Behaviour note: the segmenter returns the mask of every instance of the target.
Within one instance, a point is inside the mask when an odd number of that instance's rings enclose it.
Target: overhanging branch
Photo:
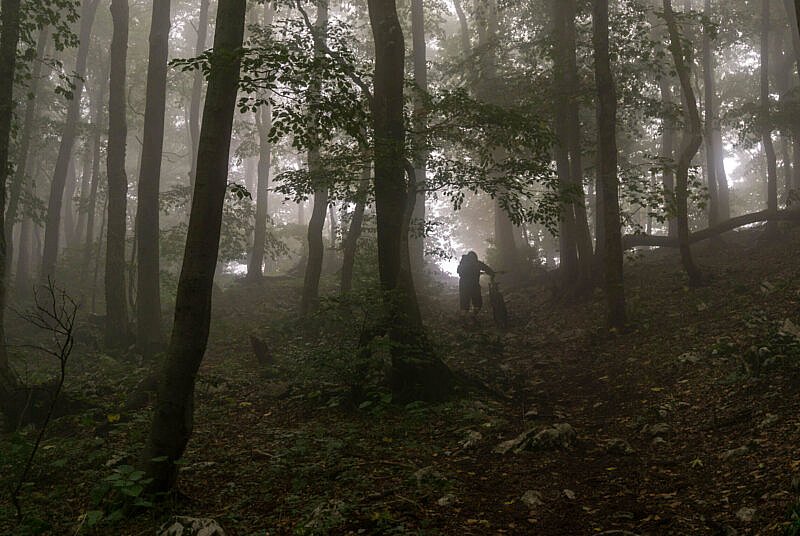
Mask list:
[[[780,211],[773,213],[765,210],[732,218],[715,226],[698,231],[689,235],[689,243],[691,244],[706,240],[749,224],[768,221],[800,221],[800,210],[794,209]],[[634,247],[645,246],[668,247],[679,247],[677,238],[662,236],[656,236],[640,234],[628,235],[623,237],[623,249],[630,249]]]

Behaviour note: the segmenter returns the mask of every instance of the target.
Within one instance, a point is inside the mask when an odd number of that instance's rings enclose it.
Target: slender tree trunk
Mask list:
[[[193,81],[189,112],[189,126],[191,145],[191,167],[189,175],[190,179],[190,184],[194,186],[194,178],[196,174],[197,158],[197,150],[199,138],[200,120],[200,110],[202,95],[203,74],[199,69],[193,72]],[[205,51],[209,24],[208,17],[210,0],[200,0],[200,7],[197,25],[197,39],[195,47],[195,55],[199,56]]]
[[[686,62],[686,52],[681,41],[681,37],[672,7],[671,0],[663,0],[664,15],[668,28],[670,39],[669,47],[680,82],[687,125],[685,129],[680,153],[676,166],[675,176],[676,184],[675,192],[677,227],[677,233],[680,246],[681,259],[691,285],[698,285],[702,283],[702,275],[693,260],[689,242],[688,199],[688,174],[691,163],[702,143],[702,126],[694,92],[690,78],[690,70]]]
[[[579,263],[578,290],[584,292],[591,288],[593,253],[591,234],[589,228],[583,184],[583,172],[581,138],[581,127],[579,115],[580,107],[579,93],[580,87],[576,52],[577,44],[576,19],[577,15],[577,0],[566,0],[561,8],[566,11],[563,32],[565,49],[564,54],[564,79],[568,102],[566,109],[567,126],[566,131],[566,143],[570,161],[569,181],[574,190],[574,196],[572,204],[575,217],[575,237]]]
[[[126,304],[127,300],[125,281],[126,263],[127,199],[128,183],[125,166],[127,129],[126,112],[126,70],[129,25],[129,7],[128,0],[112,0],[110,6],[113,24],[113,34],[110,51],[110,68],[108,112],[109,116],[107,160],[108,187],[105,274],[104,284],[106,307],[105,342],[108,347],[115,348],[126,346],[128,341],[128,317]]]
[[[256,112],[256,120],[259,137],[259,157],[257,169],[257,181],[256,214],[253,237],[253,245],[249,259],[247,275],[249,279],[259,280],[263,275],[263,271],[268,213],[268,202],[272,146],[268,139],[268,135],[271,128],[272,118],[272,113],[270,104],[266,104]]]
[[[337,215],[337,211],[335,203],[331,202],[328,206],[329,239],[330,246],[329,247],[334,250],[337,248],[338,226]],[[329,199],[331,195],[329,192]]]
[[[69,167],[71,161],[80,113],[80,107],[84,84],[83,79],[86,74],[86,66],[92,28],[99,0],[84,0],[81,11],[79,38],[80,42],[78,48],[75,69],[76,76],[74,81],[75,87],[68,109],[51,185],[46,222],[44,245],[40,275],[43,278],[53,277],[58,256],[60,239],[62,208]],[[68,206],[67,210],[71,210],[71,197],[67,196],[67,202]]]
[[[137,346],[144,356],[150,357],[162,349],[160,281],[159,254],[159,191],[165,116],[167,67],[170,22],[170,0],[153,0],[152,21],[150,32],[145,114],[138,188],[137,223]]]
[[[800,33],[800,0],[795,0],[795,21],[798,28],[798,32]]]
[[[77,205],[77,221],[73,233],[73,242],[78,242],[85,236],[86,224],[86,208],[88,204],[88,200],[92,177],[92,169],[94,153],[93,148],[94,133],[92,131],[92,135],[87,137],[85,144],[85,149],[83,153],[82,170],[80,182],[80,187],[77,196],[78,200]],[[92,121],[89,126],[93,130],[95,125]],[[90,108],[94,109],[94,105],[90,105]]]
[[[662,100],[666,112],[663,121],[662,141],[659,155],[663,166],[662,179],[666,202],[668,206],[668,236],[672,237],[677,236],[677,221],[674,214],[675,194],[675,172],[674,167],[676,121],[670,116],[674,102],[671,84],[666,77],[662,77],[659,82]]]
[[[720,213],[718,187],[716,150],[713,133],[719,119],[715,116],[716,104],[714,61],[712,46],[711,29],[708,24],[704,24],[703,31],[703,62],[705,105],[705,120],[704,131],[705,141],[707,184],[709,195],[708,226],[713,226],[720,222],[721,218]],[[711,7],[711,0],[704,0],[704,15],[710,21],[712,16]]]
[[[328,188],[325,171],[321,163],[319,140],[319,136],[315,134],[315,142],[308,152],[308,170],[314,190],[314,196],[312,212],[307,231],[308,253],[304,275],[304,283],[300,307],[301,314],[306,315],[317,308],[319,297],[319,286],[324,256],[324,249],[323,232],[328,203]],[[314,43],[315,57],[319,58],[323,56],[326,45],[328,18],[328,10],[327,3],[323,2],[317,5],[317,16],[314,26]],[[309,91],[311,95],[309,100],[312,108],[309,118],[310,127],[315,133],[319,128],[319,119],[313,104],[319,97],[320,87],[318,81],[312,81]]]
[[[226,0],[218,3],[216,30],[199,143],[197,172],[183,263],[178,285],[173,329],[159,386],[157,403],[143,462],[147,475],[153,479],[151,486],[154,491],[165,491],[174,487],[177,476],[177,462],[183,454],[192,432],[195,378],[206,349],[210,323],[213,281],[217,262],[223,206],[227,188],[230,142],[239,79],[240,49],[243,42],[246,0]]]
[[[103,112],[103,106],[105,102],[109,76],[107,71],[100,82],[101,86],[94,114],[93,150],[91,183],[85,208],[86,220],[86,230],[82,276],[88,274],[94,249],[95,235],[95,221],[97,209],[97,195],[100,179],[101,145],[101,134],[105,125],[105,118]]]
[[[58,243],[63,243],[63,247],[58,248],[63,251],[64,248],[73,248],[75,245],[75,193],[77,189],[78,181],[78,172],[76,158],[77,154],[73,154],[73,158],[68,167],[68,172],[65,185],[62,213],[61,232],[63,236],[63,240]]]
[[[598,162],[599,166],[598,175],[602,184],[605,229],[604,266],[605,293],[607,308],[607,321],[610,327],[618,329],[624,327],[626,320],[623,270],[623,255],[618,190],[616,128],[617,100],[609,53],[609,0],[594,0],[593,10],[595,69],[598,100],[597,117]]]
[[[22,221],[20,225],[19,243],[14,288],[18,297],[23,297],[27,295],[33,282],[31,278],[31,271],[33,266],[31,262],[31,247],[33,228],[33,224],[30,218],[25,217]]]
[[[5,208],[6,210],[6,188],[10,166],[9,151],[13,117],[13,90],[16,67],[16,55],[21,22],[20,0],[1,0],[0,5],[0,410],[6,416],[14,414],[16,390],[19,386],[19,382],[9,365],[5,340],[5,313],[7,294],[6,268],[7,264]],[[12,227],[13,222],[7,224]]]
[[[777,167],[776,155],[772,138],[772,130],[770,114],[771,106],[769,92],[769,73],[770,65],[769,56],[770,20],[770,0],[762,0],[762,7],[761,14],[762,20],[760,49],[760,94],[762,138],[767,164],[767,207],[770,212],[777,212],[778,208]],[[773,234],[777,232],[777,221],[771,220],[766,223],[766,234]]]
[[[427,172],[426,168],[428,156],[426,136],[427,123],[425,107],[423,97],[428,91],[427,73],[427,64],[424,7],[424,0],[412,0],[411,6],[414,80],[417,92],[414,102],[414,115],[413,127],[415,134],[413,138],[414,150],[414,161],[415,173],[418,180],[418,192],[414,212],[412,216],[412,228],[410,240],[410,250],[411,268],[414,273],[421,273],[424,267],[424,260],[425,238],[424,234],[426,214],[426,186]]]
[[[352,288],[353,271],[358,242],[361,235],[371,172],[370,165],[368,164],[363,167],[360,181],[355,195],[356,203],[352,216],[349,229],[343,243],[343,261],[341,275],[341,294],[347,294]]]
[[[35,122],[37,118],[38,91],[42,74],[43,59],[49,36],[47,29],[43,27],[38,34],[36,56],[34,60],[28,92],[30,96],[26,103],[22,133],[19,140],[19,147],[15,172],[9,190],[9,196],[8,207],[6,211],[6,258],[7,262],[6,273],[10,274],[10,268],[13,256],[13,228],[18,216],[19,201],[25,185],[26,176],[30,176],[31,168],[28,157]],[[27,282],[29,273],[21,274],[18,270],[17,275],[17,282],[20,282],[20,274]],[[29,219],[25,217],[23,221]]]
[[[569,47],[567,29],[570,14],[574,15],[574,0],[551,0],[554,70],[553,80],[555,101],[553,121],[557,144],[554,148],[557,172],[561,189],[559,238],[560,260],[560,272],[565,282],[575,284],[581,276],[580,259],[578,251],[577,227],[574,198],[578,197],[572,175],[572,168],[570,154],[571,117],[569,111],[571,90],[568,86],[568,65]]]
[[[392,362],[391,381],[396,400],[442,398],[450,391],[451,372],[430,350],[426,341],[410,268],[407,234],[415,192],[409,193],[405,178],[405,136],[403,87],[405,53],[404,36],[398,19],[395,0],[368,0],[369,15],[375,46],[375,63],[373,113],[375,148],[375,199],[377,223],[379,276],[389,323],[388,333],[392,343]]]

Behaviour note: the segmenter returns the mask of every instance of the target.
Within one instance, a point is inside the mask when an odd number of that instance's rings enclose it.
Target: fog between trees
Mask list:
[[[325,328],[350,338],[339,346],[350,402],[358,407],[377,391],[402,405],[450,401],[471,383],[451,361],[433,327],[449,310],[459,258],[472,249],[499,274],[493,292],[542,284],[552,296],[571,305],[603,300],[591,320],[599,333],[619,334],[641,322],[625,281],[632,258],[674,248],[675,287],[700,292],[717,276],[695,259],[698,248],[724,248],[732,230],[756,229],[761,240],[779,245],[800,211],[800,0],[475,0],[380,0],[331,2],[216,0],[1,0],[0,18],[0,340],[0,410],[6,431],[43,430],[53,418],[98,411],[112,424],[123,414],[82,396],[83,383],[69,383],[69,358],[81,369],[121,375],[135,383],[113,396],[145,425],[126,456],[141,485],[123,512],[150,508],[180,483],[179,470],[193,438],[197,378],[215,328],[247,342],[241,355],[255,354],[261,366],[280,371],[286,348],[267,332],[335,346]],[[238,296],[259,297],[278,312],[229,326]],[[53,364],[35,353],[43,345],[59,359],[67,378],[53,382]],[[30,460],[13,465],[24,481],[35,468],[38,443],[29,443]],[[89,525],[102,527],[114,509],[99,501]],[[14,516],[24,525],[26,487],[14,492]],[[313,375],[335,359],[302,364]],[[126,368],[124,373],[100,364],[99,355]]]

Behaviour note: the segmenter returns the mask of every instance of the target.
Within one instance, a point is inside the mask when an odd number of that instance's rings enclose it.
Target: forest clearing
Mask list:
[[[452,534],[800,536],[800,0],[0,0],[0,534],[201,536],[304,534]]]

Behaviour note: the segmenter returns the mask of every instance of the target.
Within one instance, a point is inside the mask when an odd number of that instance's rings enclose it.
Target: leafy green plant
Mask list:
[[[146,488],[153,479],[145,478],[145,472],[136,469],[130,465],[121,465],[114,468],[111,474],[106,476],[91,492],[92,505],[96,508],[85,513],[83,521],[88,526],[93,526],[103,521],[111,523],[124,519],[132,510],[144,508],[152,508],[154,504],[145,494]]]
[[[785,530],[785,536],[800,536],[800,502],[797,502],[792,508],[789,515],[789,522]]]

